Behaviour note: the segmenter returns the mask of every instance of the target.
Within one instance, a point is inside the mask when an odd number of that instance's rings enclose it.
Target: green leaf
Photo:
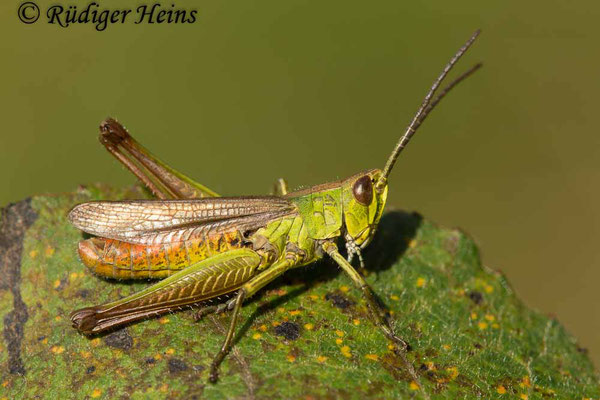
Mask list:
[[[3,208],[0,230],[0,307],[3,340],[0,344],[0,398],[194,398],[401,398],[434,399],[478,398],[579,399],[600,397],[598,378],[590,359],[558,322],[524,306],[501,273],[482,267],[475,242],[462,232],[439,227],[417,215],[392,210],[383,217],[377,237],[366,253],[367,279],[390,312],[397,333],[411,345],[408,353],[395,353],[381,333],[369,321],[360,293],[329,259],[286,274],[249,301],[243,310],[235,348],[222,365],[220,382],[207,384],[208,368],[223,339],[229,316],[224,314],[193,322],[193,312],[185,311],[142,322],[97,338],[87,338],[71,328],[68,314],[75,309],[116,299],[146,287],[149,282],[122,282],[99,279],[84,268],[76,256],[76,247],[83,234],[69,225],[65,215],[75,203],[99,199],[141,198],[144,194],[138,189],[119,190],[105,186],[92,186],[67,195],[40,196]]]

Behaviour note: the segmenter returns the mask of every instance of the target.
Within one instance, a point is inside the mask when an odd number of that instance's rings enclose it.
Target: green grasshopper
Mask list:
[[[364,171],[345,179],[289,193],[285,181],[279,180],[277,194],[273,196],[219,197],[216,193],[164,164],[131,137],[123,126],[110,118],[101,124],[100,140],[110,153],[120,160],[159,200],[99,201],[79,204],[70,211],[69,220],[78,228],[96,237],[79,242],[79,254],[83,263],[100,276],[121,279],[166,278],[144,290],[117,301],[76,311],[71,314],[72,325],[84,334],[94,334],[139,320],[201,304],[225,294],[235,293],[231,299],[217,305],[206,306],[198,311],[197,318],[211,312],[232,311],[231,322],[222,346],[211,364],[210,381],[217,382],[219,366],[231,348],[242,303],[287,270],[314,262],[327,255],[334,260],[363,293],[372,321],[399,350],[406,350],[407,343],[395,334],[391,323],[365,280],[351,264],[355,254],[364,268],[361,252],[372,240],[383,212],[388,190],[388,177],[400,153],[429,113],[452,88],[479,68],[481,64],[476,65],[455,80],[433,97],[445,77],[478,36],[477,30],[450,61],[431,87],[418,111],[395,147],[384,168]],[[347,259],[338,251],[337,241],[345,241]]]

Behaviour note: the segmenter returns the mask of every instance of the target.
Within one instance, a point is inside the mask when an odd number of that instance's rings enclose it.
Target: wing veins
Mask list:
[[[220,233],[237,227],[241,229],[254,229],[260,227],[273,218],[296,213],[296,207],[290,202],[280,197],[266,196],[262,197],[210,198],[193,200],[168,200],[154,201],[150,200],[115,202],[92,202],[80,204],[72,209],[69,215],[70,220],[77,228],[94,235],[138,244],[156,244],[181,241],[207,233]]]

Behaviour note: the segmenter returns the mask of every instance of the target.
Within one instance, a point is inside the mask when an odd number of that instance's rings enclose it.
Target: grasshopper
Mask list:
[[[125,279],[166,278],[144,290],[116,301],[75,311],[70,316],[73,326],[81,332],[90,335],[154,316],[202,304],[226,294],[235,294],[227,301],[201,308],[195,316],[200,317],[211,312],[231,311],[231,322],[222,346],[211,364],[209,381],[217,382],[219,365],[231,349],[242,303],[289,269],[312,263],[327,255],[336,262],[361,291],[367,304],[370,318],[399,351],[406,350],[408,344],[394,333],[393,325],[363,277],[351,264],[355,255],[364,268],[361,251],[371,242],[383,213],[388,191],[388,177],[399,155],[429,113],[454,86],[477,70],[482,64],[477,64],[453,81],[434,96],[445,77],[478,36],[477,30],[452,58],[435,81],[408,127],[396,145],[383,169],[371,169],[341,180],[314,186],[304,190],[288,192],[286,182],[280,179],[274,196],[223,197],[163,163],[130,136],[126,129],[113,119],[108,119],[100,125],[100,140],[107,150],[129,169],[158,199],[154,200],[98,201],[79,204],[70,211],[69,218],[73,226],[95,236],[79,243],[79,254],[83,263],[97,275],[108,278]],[[346,243],[347,259],[339,251],[338,242]]]

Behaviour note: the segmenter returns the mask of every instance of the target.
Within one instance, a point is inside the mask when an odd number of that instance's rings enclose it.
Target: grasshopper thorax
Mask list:
[[[381,176],[382,171],[378,169],[373,169],[355,175],[344,180],[342,186],[343,212],[343,216],[345,231],[345,239],[348,245],[348,249],[358,250],[360,248],[364,248],[371,240],[375,233],[378,224],[383,212],[387,196],[387,182],[382,189],[374,188]]]

